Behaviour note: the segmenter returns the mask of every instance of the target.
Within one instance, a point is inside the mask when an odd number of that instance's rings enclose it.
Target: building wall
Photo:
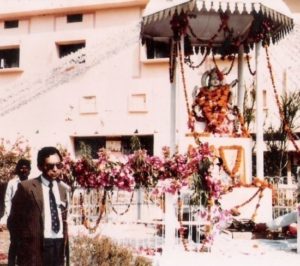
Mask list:
[[[0,48],[20,46],[20,68],[11,70],[0,70],[0,96],[7,95],[18,87],[30,88],[31,84],[40,82],[42,91],[38,97],[26,98],[17,100],[22,104],[0,118],[0,136],[14,140],[18,136],[24,136],[32,146],[33,158],[40,146],[61,144],[74,153],[73,136],[110,136],[131,135],[137,130],[139,135],[154,135],[154,154],[160,154],[161,146],[170,145],[170,89],[168,60],[146,60],[144,50],[137,35],[136,40],[124,46],[123,41],[136,33],[132,31],[128,32],[129,25],[136,24],[138,28],[146,1],[137,0],[99,1],[60,1],[61,5],[54,1],[43,1],[31,0],[36,5],[13,5],[14,0],[0,12]],[[86,41],[86,62],[92,66],[67,82],[60,80],[54,88],[45,81],[48,75],[58,67],[63,60],[58,58],[57,44],[72,42]],[[187,113],[181,74],[178,69],[177,78],[177,140],[180,146],[187,132]],[[185,68],[187,90],[189,97],[188,101],[191,105],[191,93],[195,86],[199,86],[202,75],[206,69],[212,66],[212,61],[208,60],[204,66],[195,70]],[[70,24],[66,23],[66,14],[83,12],[83,22]],[[19,29],[3,29],[3,22],[8,19],[19,19]],[[236,76],[236,69],[227,79],[230,83]],[[228,62],[219,61],[220,65],[228,67]],[[249,84],[254,80],[250,79]]]
[[[40,146],[61,144],[74,152],[72,140],[73,136],[111,136],[132,135],[137,130],[139,135],[154,135],[154,153],[160,153],[161,146],[168,145],[169,121],[169,81],[167,75],[158,74],[168,72],[168,62],[148,65],[140,62],[140,46],[137,33],[136,40],[123,47],[121,34],[135,36],[136,32],[127,32],[128,25],[135,24],[139,27],[143,6],[138,5],[118,8],[84,12],[83,23],[66,24],[66,14],[51,14],[31,16],[21,20],[18,29],[3,29],[3,19],[0,23],[1,33],[0,47],[5,48],[11,45],[20,46],[20,67],[16,69],[0,69],[0,92],[2,97],[12,92],[24,82],[24,89],[30,84],[39,81],[43,82],[43,90],[38,97],[26,99],[27,103],[0,117],[1,125],[0,136],[14,141],[17,136],[24,136],[29,142],[33,149],[33,159]],[[71,42],[85,40],[87,53],[86,58],[87,64],[96,58],[98,62],[94,63],[89,69],[67,82],[62,81],[54,88],[50,88],[45,80],[47,76],[62,60],[58,58],[57,44]],[[88,103],[91,98],[93,103]]]

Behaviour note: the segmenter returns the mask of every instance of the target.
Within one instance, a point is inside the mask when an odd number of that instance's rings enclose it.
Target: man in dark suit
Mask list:
[[[20,266],[59,266],[64,265],[66,251],[67,233],[67,215],[68,193],[65,187],[60,184],[59,179],[63,167],[61,153],[54,147],[44,147],[38,152],[37,161],[37,165],[42,174],[36,178],[21,182],[13,199],[11,210],[8,220],[8,227],[10,234],[14,236],[18,239],[17,254],[17,264]]]

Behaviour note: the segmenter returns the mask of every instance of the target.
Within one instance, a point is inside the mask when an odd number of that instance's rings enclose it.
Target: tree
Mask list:
[[[289,135],[287,130],[290,129],[292,133],[299,128],[297,125],[297,120],[299,119],[300,111],[300,93],[295,91],[289,94],[285,92],[281,97],[281,102],[282,112],[281,123],[279,127],[275,127],[271,125],[268,129],[265,134],[265,140],[268,152],[265,155],[264,161],[265,175],[274,176],[279,176],[286,175],[287,171],[288,155],[288,147]],[[296,138],[295,134],[291,135]]]
[[[23,158],[28,159],[30,159],[30,148],[27,141],[22,138],[24,137],[20,137],[13,143],[10,141],[3,138],[0,141],[0,183],[6,183],[11,179],[12,179],[15,173],[14,172],[17,163],[19,159]]]

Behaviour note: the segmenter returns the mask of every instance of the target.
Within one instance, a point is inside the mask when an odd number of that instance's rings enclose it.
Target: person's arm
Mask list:
[[[5,224],[7,223],[7,219],[9,215],[11,207],[11,203],[13,190],[13,182],[14,181],[10,180],[7,185],[4,200],[4,214],[0,221],[0,224]]]
[[[24,219],[24,212],[26,212],[26,208],[24,208],[24,202],[27,202],[27,194],[24,188],[21,184],[19,184],[16,192],[12,200],[12,202],[10,212],[7,222],[7,226],[10,232],[10,234],[14,234],[15,236],[19,236],[22,228],[24,225],[25,220]]]

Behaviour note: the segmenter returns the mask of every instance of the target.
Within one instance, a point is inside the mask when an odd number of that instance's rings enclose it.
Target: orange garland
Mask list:
[[[82,220],[82,224],[89,230],[93,232],[95,232],[95,231],[99,224],[102,218],[102,216],[105,212],[106,208],[106,191],[104,191],[103,197],[102,197],[100,205],[100,212],[98,217],[94,226],[91,226],[90,223],[86,217],[85,211],[83,205],[83,200],[81,192],[80,194],[80,202],[81,208]]]
[[[219,127],[223,122],[225,118],[228,111],[228,103],[230,96],[230,89],[229,85],[224,85],[212,90],[208,87],[204,87],[200,89],[199,95],[196,100],[195,103],[200,106],[207,121],[209,126],[213,129]]]
[[[108,194],[109,203],[110,203],[112,207],[112,211],[116,214],[120,216],[121,216],[127,213],[128,212],[133,201],[134,191],[133,191],[131,195],[130,201],[128,205],[127,206],[127,207],[123,212],[119,213],[118,212],[114,207],[111,200],[111,196]]]
[[[232,178],[233,184],[234,182],[236,177],[236,173],[239,171],[241,164],[243,152],[243,148],[241,146],[235,145],[231,145],[233,146],[220,146],[219,148],[219,152],[220,156],[223,161],[223,165],[224,171]],[[237,155],[234,166],[232,170],[230,170],[225,157],[224,150],[226,149],[237,150]]]
[[[264,180],[260,180],[259,178],[255,177],[252,182],[252,184],[241,184],[241,183],[234,186],[232,187],[258,187],[258,189],[254,194],[253,196],[252,196],[247,200],[241,204],[234,206],[231,210],[231,212],[233,216],[237,216],[240,214],[238,209],[248,204],[249,203],[258,195],[259,198],[257,203],[255,207],[255,210],[251,217],[251,220],[254,222],[257,215],[258,208],[260,207],[260,202],[263,196],[263,191],[267,188],[273,189],[271,184]]]
[[[282,120],[284,130],[285,130],[289,139],[292,143],[297,153],[300,153],[300,149],[297,143],[293,133],[285,117],[279,98],[278,93],[275,84],[275,82],[272,67],[268,51],[268,46],[265,46],[265,50],[267,59],[267,64],[269,71],[272,84],[273,90],[275,97],[276,103],[278,107],[281,120]]]

